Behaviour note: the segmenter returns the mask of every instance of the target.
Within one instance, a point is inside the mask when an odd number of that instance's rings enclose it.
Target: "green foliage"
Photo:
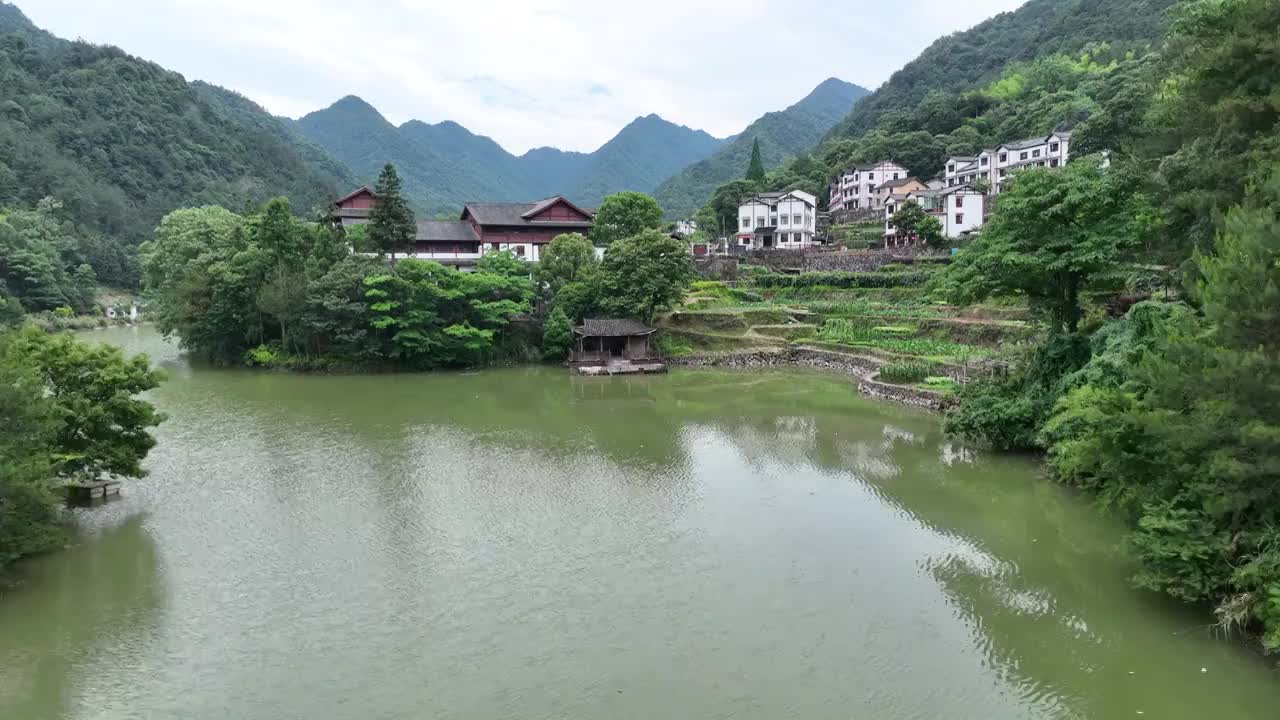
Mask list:
[[[932,338],[910,337],[910,329],[893,326],[871,326],[862,322],[845,318],[829,318],[819,330],[815,338],[823,342],[859,347],[868,347],[892,353],[937,359],[973,356],[983,354],[982,350],[974,347]]]
[[[598,265],[592,243],[585,237],[578,233],[557,235],[541,252],[535,278],[538,283],[546,287],[553,296],[565,286],[587,276],[593,272]]]
[[[749,165],[754,142],[759,141],[763,165],[766,170],[779,167],[788,159],[809,152],[829,129],[844,116],[868,92],[864,89],[832,78],[820,84],[804,99],[783,111],[769,113],[759,118],[710,156],[685,168],[660,184],[653,193],[663,208],[673,217],[688,217],[711,198],[717,187],[741,177]],[[817,186],[825,186],[824,172],[818,172]],[[818,188],[810,184],[810,192]],[[718,227],[714,222],[707,229]],[[727,228],[732,230],[735,225],[729,224]]]
[[[27,311],[36,312],[67,307],[72,312],[88,312],[92,306],[97,277],[92,268],[84,262],[82,238],[87,237],[71,224],[56,217],[62,205],[45,198],[34,211],[12,210],[0,214],[0,286]]]
[[[894,362],[883,365],[879,373],[879,379],[886,382],[892,383],[907,384],[920,382],[936,374],[936,369],[933,364],[922,362]]]
[[[762,183],[765,179],[765,172],[758,138],[754,138],[753,141],[750,161],[745,176],[746,180],[753,183]]]
[[[28,32],[0,37],[0,82],[8,110],[0,114],[0,207],[33,207],[46,196],[64,204],[62,217],[94,238],[93,247],[81,247],[102,280],[130,286],[128,257],[165,214],[179,206],[216,203],[239,208],[285,193],[302,207],[319,207],[333,198],[334,180],[313,169],[284,134],[260,131],[262,126],[281,123],[260,109],[233,116],[180,76],[112,47],[62,41]],[[251,126],[242,120],[253,114],[261,126]]]
[[[685,244],[657,230],[648,230],[614,243],[606,250],[600,271],[593,279],[599,288],[596,298],[599,308],[611,317],[628,317],[648,321],[658,312],[677,304],[694,275],[691,260]]]
[[[35,368],[49,394],[56,424],[54,441],[60,451],[54,467],[60,475],[80,479],[95,480],[104,475],[138,477],[143,475],[141,461],[156,442],[146,430],[159,424],[164,418],[150,404],[133,396],[157,387],[163,376],[152,368],[145,354],[126,359],[119,348],[104,344],[92,345],[80,342],[69,334],[51,334],[29,327],[20,332],[12,341],[11,351]]]
[[[648,195],[639,192],[627,191],[608,195],[597,212],[591,231],[591,240],[597,247],[607,247],[617,241],[635,236],[647,230],[656,230],[661,227],[663,212],[656,200]]]
[[[135,396],[158,385],[160,374],[151,369],[145,355],[126,360],[116,347],[84,344],[69,334],[50,335],[31,326],[0,336],[0,415],[5,421],[5,430],[0,435],[0,567],[24,555],[51,550],[63,541],[58,484],[61,479],[92,480],[102,476],[141,477],[141,462],[155,441],[147,431],[164,419],[151,405]]]
[[[917,202],[906,202],[900,204],[896,207],[892,216],[892,221],[899,233],[908,237],[917,238],[925,221],[932,219],[928,214]]]
[[[573,325],[569,317],[562,308],[557,307],[550,314],[545,324],[542,343],[543,357],[548,360],[563,360],[574,345]]]
[[[408,206],[401,194],[401,185],[399,177],[394,166],[388,163],[383,168],[374,189],[377,200],[370,215],[368,226],[368,240],[373,251],[383,254],[407,253],[411,249],[416,233],[416,223],[413,212]]]
[[[1031,309],[1056,332],[1075,332],[1082,316],[1080,298],[1096,277],[1117,264],[1126,250],[1138,245],[1159,222],[1145,198],[1133,191],[1134,178],[1116,169],[1103,169],[1095,156],[1076,160],[1063,169],[1032,169],[1019,172],[1016,181],[1000,196],[996,212],[977,240],[962,250],[939,283],[955,303],[968,303],[998,294],[1026,297]]]

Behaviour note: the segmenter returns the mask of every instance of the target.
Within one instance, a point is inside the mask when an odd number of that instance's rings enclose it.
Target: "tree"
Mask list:
[[[543,342],[543,355],[546,360],[562,360],[573,347],[573,326],[568,316],[562,308],[557,307],[552,311],[544,327]]]
[[[899,233],[911,238],[917,238],[921,226],[929,217],[925,210],[916,202],[902,202],[896,208],[892,216],[892,221]]]
[[[651,230],[615,243],[606,251],[599,275],[599,290],[598,301],[605,312],[616,317],[631,317],[646,321],[651,320],[655,313],[678,302],[693,277],[692,263],[688,250],[684,243],[656,230]]]
[[[577,233],[557,235],[542,251],[536,272],[536,280],[547,288],[553,297],[564,285],[574,282],[592,272],[598,264],[592,244],[586,237]]]
[[[928,216],[921,221],[916,228],[916,235],[920,241],[933,248],[943,248],[946,244],[946,239],[942,225],[938,218],[932,216]]]
[[[750,162],[746,174],[745,179],[754,183],[762,183],[766,177],[766,172],[763,163],[758,138],[753,140],[753,143]]]
[[[967,302],[993,295],[1018,295],[1026,297],[1033,312],[1048,324],[1052,332],[1076,332],[1081,316],[1080,297],[1097,274],[1115,267],[1125,252],[1146,237],[1157,224],[1154,210],[1143,196],[1134,190],[1135,180],[1118,168],[1104,169],[1096,156],[1081,158],[1058,170],[1038,169],[1020,171],[1000,198],[997,210],[979,238],[961,252],[943,276],[943,285],[957,302]]]
[[[640,192],[626,191],[607,196],[596,214],[590,236],[593,243],[599,247],[607,247],[616,241],[634,236],[646,230],[661,228],[663,212],[657,201],[650,196]]]
[[[516,257],[511,251],[492,251],[485,254],[477,261],[475,271],[481,273],[488,273],[506,277],[527,279],[530,275],[529,263]]]
[[[24,555],[52,549],[62,541],[59,523],[58,502],[51,479],[53,475],[51,463],[55,425],[51,401],[35,368],[26,357],[12,351],[16,333],[0,336],[0,417],[4,418],[5,430],[0,436],[0,568]]]
[[[370,246],[381,255],[400,253],[407,253],[412,246],[416,233],[416,223],[413,212],[401,195],[401,182],[394,166],[388,163],[383,169],[375,185],[374,191],[376,202],[370,214],[368,226],[368,241]]]
[[[13,342],[13,353],[35,368],[51,399],[55,425],[54,442],[58,450],[55,470],[60,476],[93,481],[105,475],[120,477],[143,477],[141,462],[156,442],[147,430],[165,419],[152,405],[136,396],[158,386],[164,376],[152,368],[145,354],[126,359],[118,346],[82,343],[69,333],[51,334],[29,327],[18,332]]]

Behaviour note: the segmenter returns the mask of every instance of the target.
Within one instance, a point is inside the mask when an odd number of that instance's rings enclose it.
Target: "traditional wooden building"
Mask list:
[[[506,250],[532,263],[540,258],[542,248],[558,235],[573,232],[589,234],[595,213],[579,207],[561,195],[534,202],[524,203],[466,203],[458,220],[419,220],[411,257],[433,260],[468,268],[486,252]],[[373,189],[366,186],[357,189],[335,202],[333,217],[344,226],[367,223],[377,199]]]
[[[582,326],[574,328],[576,342],[570,360],[573,365],[606,365],[612,363],[658,361],[658,355],[650,339],[656,330],[635,319],[584,319]]]

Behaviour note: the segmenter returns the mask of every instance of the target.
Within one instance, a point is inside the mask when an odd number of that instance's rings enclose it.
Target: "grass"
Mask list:
[[[856,347],[868,347],[896,354],[920,357],[945,362],[958,358],[971,358],[989,355],[990,351],[984,348],[931,338],[904,337],[897,327],[886,333],[886,328],[869,327],[846,319],[832,318],[825,323],[816,335],[817,339],[825,342]]]

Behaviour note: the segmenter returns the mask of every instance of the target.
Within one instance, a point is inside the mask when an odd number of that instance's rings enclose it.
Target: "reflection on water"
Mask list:
[[[592,718],[596,717],[885,718],[1274,717],[1280,683],[1263,661],[1205,631],[1203,616],[1129,589],[1118,529],[1021,460],[989,456],[947,443],[934,416],[861,400],[843,378],[794,372],[740,374],[692,371],[642,378],[573,378],[556,368],[526,368],[474,373],[340,377],[286,375],[194,367],[149,331],[124,329],[100,335],[156,358],[172,376],[152,397],[170,415],[144,480],[128,484],[123,501],[81,514],[82,536],[70,550],[25,564],[0,601],[0,718]]]

